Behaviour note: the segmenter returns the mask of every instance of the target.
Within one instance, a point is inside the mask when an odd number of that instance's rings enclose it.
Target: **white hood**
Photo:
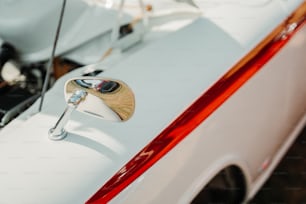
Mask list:
[[[262,24],[253,24],[253,31],[257,33],[256,37],[249,37],[249,30],[240,30],[245,25],[243,20],[233,22],[233,19],[224,20],[201,18],[181,30],[167,36],[157,42],[153,43],[129,56],[125,57],[100,75],[109,78],[119,79],[125,82],[134,92],[136,104],[135,112],[131,119],[122,123],[104,121],[75,111],[66,127],[68,135],[63,141],[52,141],[48,139],[48,130],[53,127],[66,106],[64,99],[63,88],[66,80],[80,75],[83,69],[77,70],[61,78],[49,92],[46,96],[42,112],[31,116],[38,108],[38,102],[26,112],[0,131],[0,202],[7,203],[84,203],[125,164],[148,143],[152,140],[195,100],[263,38],[273,29],[268,26],[280,22],[287,16],[282,10],[275,10],[276,5],[264,9],[250,9],[248,14],[258,19],[251,19]],[[245,7],[236,7],[238,16],[245,14]],[[226,18],[234,14],[224,13]],[[211,10],[211,16],[218,15]],[[258,16],[258,10],[263,14]],[[245,39],[240,42],[236,39]],[[279,5],[274,1],[270,3]],[[105,66],[99,64],[95,67]]]

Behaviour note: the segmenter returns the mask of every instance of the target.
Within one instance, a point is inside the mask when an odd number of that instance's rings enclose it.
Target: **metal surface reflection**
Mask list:
[[[71,80],[66,83],[65,92],[65,96],[66,100],[70,105],[69,101],[75,92],[79,90],[83,90],[87,93],[86,97],[76,108],[76,110],[107,120],[114,121],[125,121],[129,119],[132,115],[134,113],[135,105],[134,95],[130,88],[122,81],[110,79],[92,78],[86,77],[88,78],[80,78]]]

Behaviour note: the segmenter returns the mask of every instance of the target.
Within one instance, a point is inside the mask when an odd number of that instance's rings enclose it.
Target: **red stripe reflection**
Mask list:
[[[169,126],[164,130],[150,143],[123,167],[100,189],[87,201],[87,204],[96,204],[107,203],[141,175],[166,154],[181,141],[210,115],[249,79],[269,61],[288,41],[297,30],[300,27],[305,24],[305,2],[288,20],[277,28],[256,48],[248,55],[237,64],[219,80]],[[288,31],[290,25],[291,30],[284,35],[284,31]],[[299,14],[297,19],[297,13]]]

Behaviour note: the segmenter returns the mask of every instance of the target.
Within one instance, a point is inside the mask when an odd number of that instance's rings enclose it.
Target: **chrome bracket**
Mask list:
[[[76,90],[68,100],[68,105],[63,113],[57,122],[54,127],[49,130],[49,139],[54,140],[60,140],[64,139],[67,135],[67,133],[64,128],[68,121],[71,115],[71,114],[86,97],[87,96],[87,92],[83,90]]]

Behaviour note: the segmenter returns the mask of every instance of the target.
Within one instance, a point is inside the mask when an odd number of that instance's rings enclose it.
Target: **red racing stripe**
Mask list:
[[[306,3],[304,2],[285,22],[280,25],[255,48],[220,79],[199,98],[182,114],[164,130],[151,142],[124,166],[87,201],[86,204],[100,204],[108,202],[117,195],[153,165],[186,137],[206,119],[232,95],[273,57],[289,40],[294,34],[300,28],[305,24],[306,14]]]

